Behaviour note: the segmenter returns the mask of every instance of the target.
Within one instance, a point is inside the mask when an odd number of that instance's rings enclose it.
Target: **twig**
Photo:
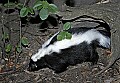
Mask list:
[[[2,58],[5,59],[6,52],[5,51],[5,40],[2,38],[3,45],[2,50]],[[2,14],[2,20],[1,18],[2,24],[2,35],[4,35],[4,24],[3,26],[4,22],[3,19],[4,19]]]
[[[41,35],[31,33],[26,31],[22,31],[22,32],[27,33],[33,36],[47,36],[45,34],[41,34]],[[14,30],[13,28],[13,31],[18,31],[19,32],[21,30]]]
[[[1,73],[0,74],[1,75],[7,75],[17,72],[16,70],[10,70],[12,71],[8,71]]]

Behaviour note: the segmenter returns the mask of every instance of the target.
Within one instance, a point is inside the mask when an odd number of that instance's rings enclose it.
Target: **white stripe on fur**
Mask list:
[[[97,39],[101,46],[102,45],[104,47],[109,48],[110,46],[110,38],[103,36],[100,32],[95,29],[90,29],[92,30],[89,30],[83,33],[73,34],[71,39],[65,39],[61,41],[57,41],[45,48],[45,46],[49,44],[50,42],[54,37],[54,36],[58,34],[59,33],[57,33],[50,38],[46,43],[45,41],[45,45],[44,43],[41,49],[39,49],[38,53],[37,53],[30,58],[34,61],[36,61],[42,57],[45,57],[43,56],[48,55],[54,52],[59,53],[61,52],[61,49],[65,49],[75,45],[77,45],[85,41],[89,44],[94,40],[96,40]]]
[[[42,48],[46,47],[50,42],[59,32],[55,33],[50,39],[47,39],[49,40],[45,42],[42,46]]]

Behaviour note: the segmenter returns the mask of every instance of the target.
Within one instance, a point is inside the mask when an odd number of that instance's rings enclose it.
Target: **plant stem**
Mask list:
[[[19,41],[20,47],[20,51],[22,48],[21,42],[22,36],[22,25],[20,20],[20,34],[19,32],[20,36],[20,43]]]

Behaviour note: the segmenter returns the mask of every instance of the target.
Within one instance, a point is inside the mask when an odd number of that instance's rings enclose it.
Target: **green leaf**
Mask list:
[[[29,13],[34,14],[33,8],[28,7],[27,10]]]
[[[12,45],[11,44],[7,44],[5,48],[5,50],[7,53],[11,51],[12,47]]]
[[[16,49],[18,53],[22,52],[22,47],[21,49],[20,45],[17,45]]]
[[[27,7],[23,7],[20,11],[20,16],[23,17],[27,16],[28,15],[28,11]]]
[[[66,22],[63,26],[63,30],[67,30],[71,28],[71,23],[70,22]]]
[[[39,13],[40,18],[43,20],[45,20],[48,16],[48,9],[44,8],[42,8]]]
[[[24,5],[21,3],[19,3],[15,6],[19,9],[22,9]]]
[[[60,41],[64,39],[71,39],[72,38],[72,34],[68,32],[64,31],[62,31],[58,34],[57,39],[59,41]]]
[[[57,36],[57,40],[60,41],[64,39],[65,39],[66,35],[66,32],[65,31],[61,31]]]
[[[41,5],[37,5],[33,7],[34,10],[38,10],[42,9],[43,5],[42,7],[42,3]]]
[[[33,7],[34,10],[40,10],[43,6],[42,7],[42,2],[40,1],[36,1]]]
[[[42,4],[42,1],[40,0],[35,0],[34,6],[38,4]]]
[[[13,8],[17,5],[14,3],[10,2],[5,4],[4,3],[4,7],[9,8]]]
[[[4,34],[2,36],[3,39],[9,39],[9,35],[8,34],[4,32]]]
[[[26,37],[22,37],[21,42],[24,46],[27,46],[29,43],[27,38]]]
[[[62,35],[57,35],[57,40],[59,41],[63,40],[63,39]]]
[[[58,34],[62,36],[62,39],[65,39],[66,33],[65,31],[62,31]]]
[[[57,13],[58,11],[58,10],[57,6],[53,4],[49,4],[49,8],[48,6],[49,12],[53,13]]]
[[[46,1],[42,1],[43,8],[48,8],[49,7],[49,3]]]
[[[71,39],[72,38],[72,34],[67,32],[66,33],[66,39]]]

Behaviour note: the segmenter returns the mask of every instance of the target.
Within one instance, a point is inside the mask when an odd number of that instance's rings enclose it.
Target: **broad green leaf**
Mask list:
[[[5,48],[6,53],[7,52],[10,52],[12,48],[12,45],[11,44],[7,44]]]
[[[34,10],[40,10],[43,6],[42,7],[42,2],[40,1],[36,1],[36,2],[33,7]]]
[[[28,15],[28,11],[27,7],[23,7],[20,11],[20,16],[23,17],[27,16]]]
[[[71,39],[72,38],[72,34],[67,32],[66,33],[66,39]]]
[[[33,8],[28,7],[27,10],[29,13],[34,14]]]
[[[21,42],[24,46],[27,46],[29,43],[27,38],[26,37],[22,37]]]
[[[57,35],[57,40],[59,41],[63,40],[63,37],[61,35]]]
[[[58,12],[58,10],[57,6],[53,4],[49,4],[49,8],[48,6],[49,12],[54,13]]]
[[[63,30],[67,30],[71,28],[71,23],[70,22],[66,22],[63,26]]]
[[[42,8],[39,13],[40,18],[43,20],[44,20],[48,17],[49,13],[48,15],[48,9],[44,8]]]

